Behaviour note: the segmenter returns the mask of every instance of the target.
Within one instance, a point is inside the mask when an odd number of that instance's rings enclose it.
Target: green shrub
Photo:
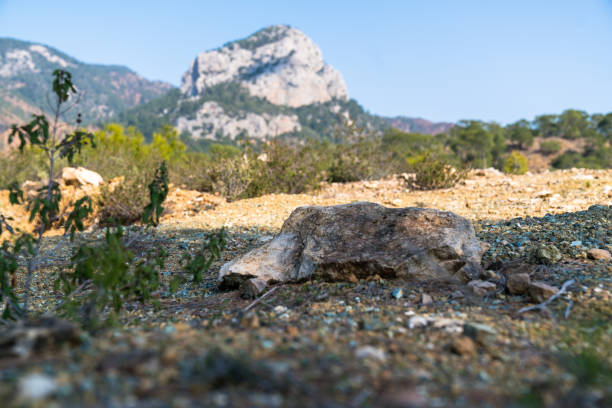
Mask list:
[[[524,174],[529,171],[527,162],[527,158],[521,153],[517,151],[513,151],[510,155],[508,155],[504,162],[504,172],[508,174],[518,174],[516,175]]]
[[[157,226],[159,223],[159,218],[163,211],[162,203],[164,202],[167,197],[169,191],[167,170],[165,162],[162,162],[160,166],[156,171],[155,175],[152,181],[148,186],[149,194],[149,203],[144,207],[142,219],[144,224],[151,224]]]
[[[48,172],[47,167],[47,159],[43,150],[36,146],[25,146],[22,151],[17,150],[13,150],[6,154],[0,153],[0,189],[7,189],[11,183],[16,182],[20,185],[26,180],[37,181],[44,180]],[[65,165],[65,161],[61,160],[55,167],[55,172]]]
[[[279,140],[274,140],[264,146],[262,154],[258,155],[252,150],[249,155],[250,182],[239,198],[249,198],[274,193],[285,193],[294,194],[301,193],[318,188],[320,184],[325,178],[324,170],[312,149],[295,146]]]
[[[557,153],[561,150],[562,146],[560,142],[556,140],[547,140],[541,142],[539,151],[540,150],[544,155],[552,155]]]
[[[212,165],[207,169],[202,171],[200,182],[203,191],[213,192],[217,193],[231,201],[241,198],[245,198],[247,196],[246,192],[250,185],[252,180],[252,165],[246,160],[240,157],[220,161]]]
[[[35,224],[34,235],[18,231],[12,229],[4,216],[0,215],[0,226],[9,231],[12,236],[12,243],[4,240],[0,254],[0,303],[3,307],[3,315],[7,318],[27,317],[31,282],[39,261],[41,242],[46,232],[54,226],[63,225],[67,234],[74,238],[75,230],[83,231],[83,220],[93,212],[90,199],[86,196],[77,201],[68,214],[60,213],[60,202],[62,197],[56,177],[58,165],[64,160],[71,164],[76,154],[80,153],[84,144],[88,143],[93,149],[92,135],[78,128],[71,133],[59,133],[59,118],[75,105],[65,107],[70,98],[78,92],[72,82],[72,76],[68,71],[54,70],[53,75],[52,89],[55,96],[53,109],[53,118],[51,122],[45,115],[34,115],[31,121],[24,125],[12,125],[8,139],[8,143],[18,140],[20,153],[41,154],[46,167],[46,184],[37,190],[34,198],[27,203],[30,215],[28,221]],[[7,282],[8,275],[16,273],[15,260],[21,255],[26,255],[27,261],[26,278],[23,290],[23,307],[14,301],[15,279],[10,286]],[[9,197],[11,204],[24,204],[23,193],[19,188],[19,181],[15,180],[9,186],[10,190]],[[81,115],[77,114],[76,126],[81,124]]]
[[[166,198],[169,191],[167,170],[164,161],[154,174],[148,170],[131,179],[121,179],[115,184],[103,186],[98,201],[99,208],[98,212],[99,224],[105,226],[113,225],[117,223],[124,225],[129,225],[142,220],[146,224],[157,225],[163,209],[161,205]],[[147,185],[148,179],[152,181]]]
[[[410,169],[415,173],[415,177],[412,183],[412,187],[427,190],[440,189],[453,187],[467,176],[467,170],[453,167],[450,161],[442,156],[434,154],[430,152],[427,152],[415,158],[409,160]]]
[[[156,253],[151,253],[134,263],[134,254],[125,246],[123,228],[119,226],[115,228],[107,227],[104,243],[96,246],[82,245],[76,249],[72,257],[73,269],[59,273],[55,283],[55,289],[61,291],[64,298],[59,309],[62,315],[78,320],[89,330],[93,330],[112,325],[125,302],[136,301],[144,303],[152,299],[152,294],[160,287],[160,274],[166,255],[163,249]]]
[[[142,220],[143,209],[147,203],[146,198],[147,191],[146,188],[146,175],[143,174],[135,179],[124,179],[114,185],[104,185],[101,189],[100,195],[98,198],[98,212],[99,224],[103,226],[113,225],[115,221],[123,225],[129,225]]]

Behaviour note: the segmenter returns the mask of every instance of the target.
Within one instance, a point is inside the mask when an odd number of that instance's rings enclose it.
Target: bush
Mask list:
[[[318,188],[320,184],[325,178],[324,168],[319,161],[313,149],[295,146],[279,140],[274,140],[264,146],[262,154],[258,155],[253,149],[249,153],[249,159],[250,181],[244,192],[240,196],[240,198],[249,198],[274,193],[283,193],[294,194],[301,193]]]
[[[44,180],[48,171],[46,168],[47,163],[47,159],[44,154],[43,150],[36,146],[25,146],[23,151],[13,150],[4,155],[0,152],[0,189],[7,189],[10,184],[17,182],[20,186],[25,180],[40,181]],[[56,172],[65,165],[65,160],[61,160],[55,168]]]
[[[555,140],[545,140],[547,141],[542,141],[540,145],[540,152],[545,155],[552,155],[557,153],[561,150],[562,146],[560,142]]]
[[[97,246],[84,245],[75,250],[72,259],[74,267],[73,271],[59,273],[54,289],[62,291],[64,298],[60,310],[65,316],[78,320],[89,330],[95,330],[113,324],[117,314],[122,308],[125,302],[134,300],[143,303],[150,300],[153,294],[160,286],[160,274],[166,255],[162,249],[159,253],[151,253],[134,264],[134,254],[125,245],[123,239],[123,230],[120,226],[114,229],[107,227],[104,243]],[[111,307],[108,314],[106,308]]]
[[[529,171],[527,162],[527,158],[521,153],[517,151],[513,151],[510,155],[508,155],[504,162],[504,172],[510,174],[524,174]]]
[[[458,169],[452,166],[450,161],[441,156],[427,152],[416,158],[409,160],[410,166],[415,175],[412,186],[419,189],[429,190],[447,188],[452,187],[467,176],[467,169]]]
[[[121,225],[129,225],[142,220],[146,224],[157,225],[160,216],[163,209],[161,205],[167,196],[168,192],[168,181],[165,161],[154,173],[150,171],[141,173],[138,177],[127,180],[123,178],[118,179],[115,183],[108,184],[102,187],[100,196],[98,200],[99,209],[98,214],[100,225],[107,226],[117,223]],[[152,180],[147,186],[147,180]]]
[[[246,196],[245,192],[251,183],[252,179],[252,170],[249,162],[241,157],[223,160],[211,166],[208,170],[204,172],[201,184],[205,188],[203,191],[215,192],[226,198],[230,201]]]
[[[143,173],[140,177],[129,179],[121,179],[113,185],[103,185],[98,201],[98,212],[99,224],[103,226],[113,225],[116,222],[122,225],[129,225],[141,220],[143,213],[143,208],[147,203],[146,196],[147,192],[146,187],[146,182],[147,176]]]

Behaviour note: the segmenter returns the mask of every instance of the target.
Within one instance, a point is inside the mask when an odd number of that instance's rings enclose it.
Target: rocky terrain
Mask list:
[[[126,109],[148,101],[165,93],[172,87],[167,83],[147,80],[125,67],[90,64],[84,63],[49,46],[8,38],[0,38],[0,132],[13,123],[18,123],[29,119],[32,113],[48,112],[47,96],[49,95],[53,69],[63,69],[72,73],[74,82],[82,93],[79,109],[85,124],[94,123],[108,118]]]
[[[193,97],[200,95],[209,87],[222,83],[236,81],[248,90],[251,95],[263,98],[276,105],[296,107],[338,99],[348,99],[348,93],[344,82],[339,72],[324,62],[321,50],[311,39],[298,29],[282,25],[266,27],[243,40],[231,42],[218,49],[202,53],[198,55],[187,72],[183,75],[181,89],[184,94]]]
[[[343,184],[330,184],[311,194],[271,195],[228,203],[215,196],[172,187],[161,225],[132,244],[144,255],[147,248],[163,246],[170,254],[163,279],[182,273],[182,255],[195,251],[209,232],[224,226],[228,232],[228,248],[198,285],[183,285],[174,295],[159,293],[159,306],[131,304],[121,315],[119,327],[94,336],[51,320],[40,323],[35,332],[27,327],[0,335],[0,396],[8,406],[123,406],[148,407],[237,406],[472,407],[476,406],[603,407],[612,404],[611,338],[612,242],[612,170],[570,170],[509,177],[494,170],[477,170],[457,188],[434,191],[409,191],[401,178]],[[218,282],[222,265],[270,242],[297,206],[348,204],[364,200],[392,208],[415,207],[450,211],[471,221],[482,252],[480,275],[468,283],[404,279],[377,273],[330,281],[317,275],[303,282],[272,285],[256,300],[241,297],[240,291],[219,289]],[[45,269],[35,276],[35,307],[53,312],[58,300],[52,287],[53,269],[68,262],[72,246],[57,235],[44,241]],[[7,204],[6,191],[0,195],[1,210],[22,221],[26,215]],[[77,239],[101,240],[103,231],[92,228]],[[303,231],[297,217],[284,231]]]

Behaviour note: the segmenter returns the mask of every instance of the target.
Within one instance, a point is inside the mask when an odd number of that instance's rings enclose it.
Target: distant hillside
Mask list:
[[[434,135],[449,132],[447,131],[456,124],[447,122],[433,122],[420,118],[413,118],[402,116],[396,116],[398,117],[384,118],[386,124],[393,127],[406,132],[422,133]]]
[[[125,66],[100,65],[83,63],[51,47],[39,44],[7,38],[0,38],[0,132],[10,124],[28,119],[32,113],[39,113],[41,109],[48,111],[47,97],[51,89],[52,71],[59,68],[72,72],[74,82],[83,95],[77,110],[83,114],[84,123],[88,124],[106,119],[124,110],[162,95],[172,88],[171,85],[162,82],[146,80]]]
[[[265,28],[244,39],[226,43],[222,47],[199,54],[183,76],[180,90],[173,89],[161,97],[118,114],[113,120],[136,127],[149,138],[156,129],[167,123],[177,127],[179,131],[197,141],[231,141],[241,137],[264,140],[273,137],[286,137],[328,139],[334,138],[341,117],[350,118],[371,131],[382,131],[392,125],[404,130],[409,122],[411,132],[439,133],[453,125],[444,123],[438,124],[419,119],[401,118],[388,119],[369,114],[355,101],[349,98],[347,89],[340,73],[324,62],[321,49],[301,31],[283,24]]]

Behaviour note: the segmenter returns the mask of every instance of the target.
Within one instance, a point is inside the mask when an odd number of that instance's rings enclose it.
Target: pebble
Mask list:
[[[277,314],[277,315],[281,315],[287,312],[288,311],[287,307],[286,307],[282,305],[277,305],[279,306],[274,307],[273,312]]]
[[[476,355],[476,345],[473,340],[469,337],[465,336],[457,336],[452,340],[451,347],[452,351],[459,355]]]
[[[536,248],[533,256],[536,261],[543,264],[549,265],[558,262],[562,259],[562,255],[560,251],[556,246],[548,244],[549,245],[542,245]]]
[[[517,273],[519,274],[514,274],[509,277],[506,284],[509,292],[514,295],[521,295],[527,293],[528,289],[529,289],[530,279],[529,275],[526,273]]]
[[[533,301],[539,303],[543,302],[549,298],[556,293],[557,293],[558,289],[545,283],[537,281],[534,281],[529,284],[528,292]]]
[[[488,346],[496,339],[497,335],[496,330],[489,326],[483,324],[477,323],[466,323],[463,329],[463,333],[467,336],[471,338],[478,343],[484,346]]]
[[[381,362],[385,362],[386,358],[385,353],[383,349],[370,346],[364,346],[357,349],[355,353],[355,356],[360,359],[370,359],[375,360]]]
[[[247,328],[254,329],[259,327],[260,326],[260,322],[258,316],[255,312],[251,312],[244,316],[242,320],[242,325]]]
[[[491,294],[495,293],[496,287],[495,283],[479,280],[473,280],[468,283],[468,287],[470,287],[474,295],[483,297]]]
[[[433,303],[433,299],[432,298],[429,294],[425,293],[422,293],[421,296],[421,304],[424,305],[429,305]]]
[[[412,316],[408,321],[408,326],[411,330],[412,329],[419,327],[423,327],[427,325],[429,320],[421,316]]]
[[[598,260],[610,260],[612,259],[612,255],[609,251],[602,249],[598,249],[594,248],[587,251],[587,255],[589,259]]]
[[[19,393],[22,398],[28,400],[34,400],[34,401],[43,399],[53,394],[57,390],[58,386],[56,380],[46,375],[34,373],[22,378],[19,383]]]

